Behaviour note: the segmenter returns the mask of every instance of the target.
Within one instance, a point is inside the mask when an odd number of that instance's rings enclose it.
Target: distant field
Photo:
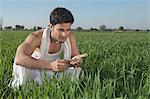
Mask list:
[[[12,61],[15,55],[17,47],[27,36],[31,31],[0,31],[0,96],[3,98],[13,98],[11,97],[18,98],[42,98],[44,99],[49,97],[55,99],[75,99],[80,98],[91,99],[110,99],[114,98],[125,99],[129,98],[132,99],[146,99],[150,98],[150,32],[117,33],[109,33],[87,32],[74,32],[77,39],[79,48],[82,53],[88,53],[89,55],[81,66],[82,70],[82,73],[84,73],[84,77],[80,77],[79,81],[70,81],[70,77],[64,78],[61,80],[57,80],[54,78],[49,82],[45,77],[44,83],[40,86],[37,87],[33,82],[29,82],[29,84],[20,88],[21,89],[14,90],[8,87],[8,85],[12,77]]]

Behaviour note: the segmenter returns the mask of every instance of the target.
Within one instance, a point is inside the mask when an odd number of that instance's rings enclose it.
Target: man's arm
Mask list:
[[[44,69],[50,69],[49,64],[48,62],[38,59],[32,58],[31,56],[35,49],[39,47],[41,42],[42,34],[43,30],[39,30],[41,31],[37,31],[28,35],[28,36],[24,42],[20,44],[17,50],[16,56],[15,61],[16,59],[16,64],[27,67],[28,68]]]

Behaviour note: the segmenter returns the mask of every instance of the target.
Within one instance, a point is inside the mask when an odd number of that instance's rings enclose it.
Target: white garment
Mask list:
[[[70,42],[68,37],[67,40],[63,43],[61,44],[61,48],[59,52],[52,54],[48,54],[49,47],[50,43],[50,34],[51,32],[49,28],[45,28],[42,37],[42,39],[40,47],[40,51],[36,51],[36,49],[31,56],[34,58],[48,61],[50,62],[55,60],[59,59],[59,57],[62,51],[64,54],[64,59],[70,59],[71,57],[71,47]],[[14,76],[12,83],[11,81],[11,86],[15,87],[19,87],[20,84],[20,87],[23,83],[29,80],[33,80],[35,81],[39,84],[40,84],[42,83],[42,79],[45,73],[50,77],[56,73],[51,70],[45,70],[33,69],[27,68],[23,66],[17,65],[16,65],[14,60],[13,69],[13,78]],[[77,77],[78,79],[81,69],[82,68],[76,68],[76,69],[72,67],[69,67],[65,72],[64,70],[63,74],[65,73],[66,74],[70,74],[74,77]],[[62,73],[58,73],[60,74],[58,75],[62,75]]]

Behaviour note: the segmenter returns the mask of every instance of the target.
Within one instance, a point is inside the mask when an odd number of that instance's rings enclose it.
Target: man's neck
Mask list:
[[[61,43],[59,42],[55,39],[54,38],[52,35],[52,33],[50,33],[51,43]]]

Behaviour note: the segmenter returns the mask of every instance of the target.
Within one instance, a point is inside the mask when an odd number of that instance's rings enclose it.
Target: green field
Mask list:
[[[82,98],[87,99],[110,99],[114,98],[125,99],[146,99],[150,98],[150,32],[141,32],[111,33],[87,32],[74,32],[77,39],[79,48],[82,53],[88,53],[89,55],[81,66],[84,76],[77,80],[70,80],[71,78],[69,76],[60,80],[55,79],[55,77],[50,80],[46,77],[42,85],[38,86],[31,81],[27,84],[15,90],[8,87],[8,85],[12,77],[12,61],[15,55],[17,47],[26,37],[31,31],[0,31],[0,94],[1,98],[11,98],[9,99],[16,98],[42,98],[44,99],[49,97],[55,99],[78,99]]]

